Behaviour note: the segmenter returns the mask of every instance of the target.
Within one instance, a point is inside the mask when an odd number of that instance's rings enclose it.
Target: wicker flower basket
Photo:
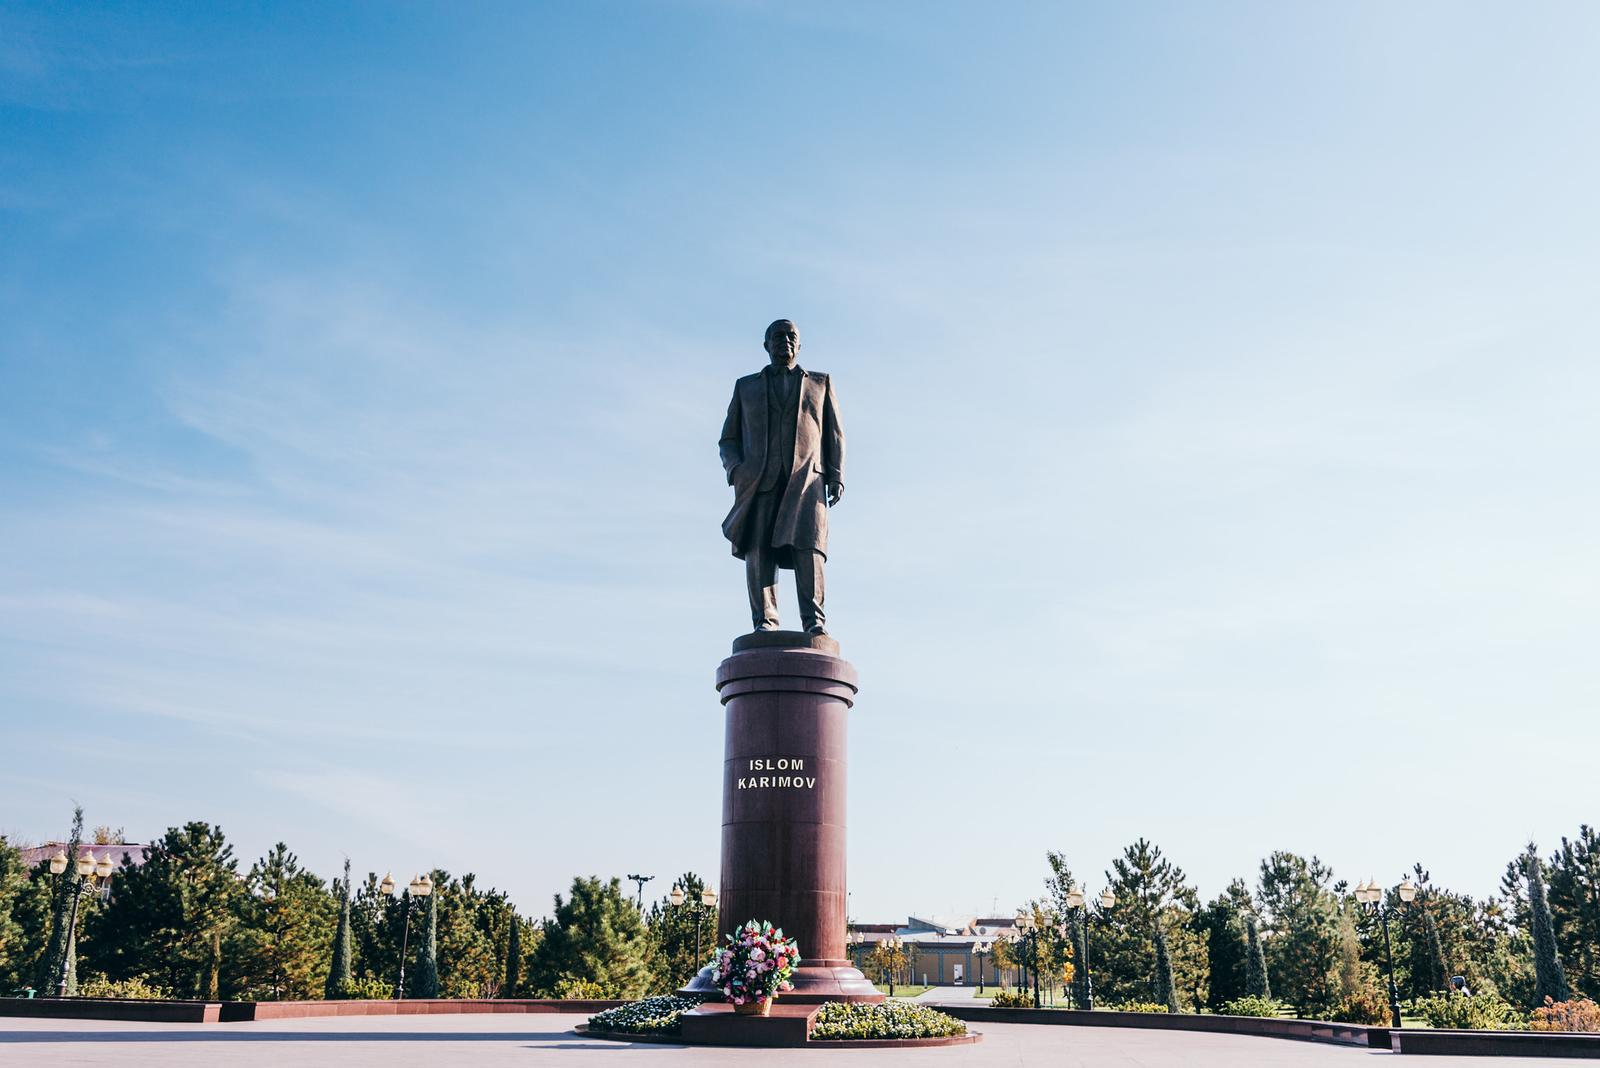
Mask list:
[[[775,997],[770,997],[757,1001],[748,1001],[742,1004],[735,1004],[734,1009],[737,1014],[752,1016],[768,1016]]]

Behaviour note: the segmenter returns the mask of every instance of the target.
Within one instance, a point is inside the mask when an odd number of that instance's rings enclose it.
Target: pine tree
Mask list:
[[[69,931],[72,920],[73,905],[81,879],[76,872],[76,862],[83,835],[83,808],[75,805],[72,827],[65,853],[68,859],[66,871],[57,878],[52,903],[52,925],[50,939],[36,975],[34,985],[42,993],[52,997],[59,992],[64,959],[68,969],[67,996],[76,996],[76,953],[75,930]]]
[[[325,992],[330,948],[338,905],[321,879],[301,866],[285,843],[278,843],[249,871],[245,883],[246,893],[236,904],[236,924],[226,937],[224,971],[227,989],[256,1000],[308,1000]]]
[[[1205,1003],[1212,1012],[1220,1012],[1225,1004],[1246,994],[1247,949],[1244,916],[1250,905],[1249,894],[1242,880],[1234,879],[1223,893],[1197,915],[1198,922],[1205,935],[1209,968],[1209,981]]]
[[[438,936],[438,897],[436,892],[428,895],[426,919],[414,986],[415,997],[426,999],[439,998],[439,976],[437,948]]]
[[[1421,922],[1423,934],[1422,944],[1424,959],[1423,977],[1427,982],[1430,992],[1444,990],[1449,984],[1438,927],[1431,910],[1425,902],[1421,909]]]
[[[513,914],[509,933],[505,976],[502,996],[508,998],[516,997],[520,981],[522,952],[521,943],[521,920]]]
[[[348,985],[352,980],[351,878],[351,865],[347,856],[344,863],[344,875],[340,890],[340,907],[339,918],[331,953],[331,963],[324,991],[325,999],[337,999],[346,997]]]
[[[545,997],[555,993],[564,980],[596,983],[608,998],[635,999],[647,993],[658,980],[649,967],[650,943],[638,910],[622,891],[619,878],[603,882],[595,877],[574,879],[568,899],[556,895],[554,916],[546,922],[542,937],[530,960],[528,982]]]
[[[1176,996],[1174,974],[1166,937],[1161,923],[1158,918],[1155,926],[1154,937],[1156,978],[1155,986],[1156,1002],[1165,1004],[1169,1013],[1179,1012]]]
[[[1557,947],[1541,870],[1541,863],[1535,846],[1530,843],[1525,861],[1531,921],[1535,952],[1536,986],[1536,998],[1541,1003],[1547,998],[1557,1002],[1569,1000],[1570,992]]]
[[[1254,913],[1247,913],[1245,918],[1247,947],[1246,968],[1246,994],[1253,997],[1271,998],[1271,991],[1263,944],[1260,936],[1258,921]]]

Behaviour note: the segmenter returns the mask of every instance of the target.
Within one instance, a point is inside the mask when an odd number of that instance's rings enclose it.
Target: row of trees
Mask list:
[[[1236,878],[1215,898],[1205,903],[1184,872],[1155,846],[1142,838],[1126,848],[1104,875],[1116,901],[1108,910],[1092,899],[1081,909],[1068,908],[1065,895],[1075,880],[1064,855],[1050,852],[1045,896],[1030,904],[1043,932],[1041,970],[1058,975],[1061,961],[1088,958],[1089,970],[1078,967],[1072,979],[1080,997],[1092,974],[1096,1003],[1156,1001],[1175,1011],[1217,1010],[1241,996],[1274,996],[1293,1005],[1301,1015],[1377,1023],[1387,1018],[1386,961],[1380,917],[1357,902],[1352,887],[1320,859],[1279,851],[1261,860],[1253,885]],[[1390,910],[1395,971],[1401,998],[1425,997],[1448,988],[1452,976],[1463,976],[1469,988],[1527,1006],[1600,993],[1600,836],[1587,824],[1546,858],[1532,846],[1508,863],[1499,893],[1481,900],[1438,886],[1420,863],[1408,875],[1418,892],[1413,903],[1403,903],[1391,888],[1385,892],[1384,908]]]
[[[413,901],[408,891],[384,893],[376,873],[354,882],[347,862],[342,878],[326,880],[306,869],[283,843],[244,869],[220,828],[197,821],[170,829],[146,850],[141,864],[131,858],[111,876],[108,893],[79,892],[74,869],[51,876],[46,861],[25,870],[20,851],[0,836],[0,994],[28,988],[54,994],[65,959],[71,992],[145,993],[180,998],[263,1000],[393,996],[405,946],[407,997],[585,996],[634,997],[686,981],[695,971],[695,910],[673,907],[664,897],[642,913],[616,879],[578,878],[547,920],[520,916],[505,893],[478,886],[475,876],[431,871],[432,893]],[[717,928],[714,908],[701,914],[703,949],[708,953]],[[696,902],[704,882],[691,871],[678,879]],[[83,837],[80,811],[66,853],[75,857]],[[77,925],[69,923],[72,897],[81,901]]]

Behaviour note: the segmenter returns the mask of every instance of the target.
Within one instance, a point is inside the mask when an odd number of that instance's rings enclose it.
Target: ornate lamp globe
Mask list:
[[[95,866],[95,873],[100,879],[108,878],[112,873],[114,868],[109,851],[102,856]]]
[[[681,906],[684,902],[686,895],[684,889],[680,886],[674,885],[669,895],[669,901],[674,906]]]
[[[379,892],[386,896],[392,895],[395,888],[395,884],[391,873],[387,872],[378,886]]]
[[[1409,904],[1417,897],[1418,888],[1407,878],[1402,881],[1398,888],[1398,893],[1402,902]]]
[[[425,897],[430,895],[434,889],[434,885],[430,875],[423,873],[420,878],[419,896]]]
[[[1070,908],[1078,908],[1083,906],[1085,899],[1082,889],[1076,885],[1072,885],[1067,892],[1065,896],[1065,903]]]
[[[59,875],[65,871],[68,864],[68,858],[63,850],[59,850],[51,858],[49,864],[49,869],[52,874]]]
[[[715,907],[717,900],[717,895],[715,891],[707,888],[701,892],[701,904],[707,908]]]
[[[1116,897],[1109,885],[1100,895],[1099,902],[1102,908],[1106,910],[1112,909],[1116,903]]]
[[[76,873],[83,878],[88,878],[94,874],[96,863],[96,859],[90,850],[79,854],[76,864]]]

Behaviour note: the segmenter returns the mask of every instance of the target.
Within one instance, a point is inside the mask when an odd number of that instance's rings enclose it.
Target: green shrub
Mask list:
[[[812,1039],[823,1040],[902,1039],[959,1036],[968,1033],[965,1024],[949,1015],[911,1002],[890,1001],[880,1004],[826,1003],[818,1011],[811,1034]]]
[[[146,983],[143,979],[137,977],[121,980],[110,980],[104,975],[94,975],[79,984],[79,996],[93,998],[153,1000],[162,1000],[171,998],[170,990]]]
[[[393,988],[391,984],[372,977],[347,979],[338,985],[338,998],[348,1000],[388,1000],[393,998]]]
[[[681,1015],[700,1004],[700,999],[675,995],[663,995],[650,997],[622,1006],[600,1012],[589,1019],[589,1027],[601,1031],[638,1034],[679,1034]]]
[[[1415,1011],[1426,1019],[1430,1027],[1440,1029],[1485,1030],[1503,1030],[1520,1028],[1526,1024],[1525,1018],[1513,1007],[1494,994],[1471,995],[1455,992],[1449,992],[1414,1000]]]
[[[615,996],[607,987],[596,981],[564,975],[557,981],[553,995],[556,999],[568,999],[589,1000],[608,999]]]
[[[1588,998],[1577,998],[1557,1003],[1551,998],[1547,997],[1543,1006],[1533,1010],[1529,1027],[1535,1031],[1600,1032],[1600,1006]]]
[[[1167,1005],[1154,1002],[1131,1001],[1121,1003],[1101,1005],[1101,1008],[1110,1011],[1145,1013],[1165,1013],[1169,1011]]]
[[[1223,1015],[1272,1018],[1281,1015],[1284,1008],[1283,1003],[1269,997],[1245,996],[1224,1003],[1220,1010]]]
[[[1365,987],[1346,993],[1333,1008],[1330,1017],[1337,1022],[1379,1026],[1392,1024],[1391,1009],[1382,992],[1372,987]]]
[[[1025,989],[1010,990],[1000,989],[994,992],[991,1002],[991,1007],[1033,1007],[1033,1001],[1031,993]]]

